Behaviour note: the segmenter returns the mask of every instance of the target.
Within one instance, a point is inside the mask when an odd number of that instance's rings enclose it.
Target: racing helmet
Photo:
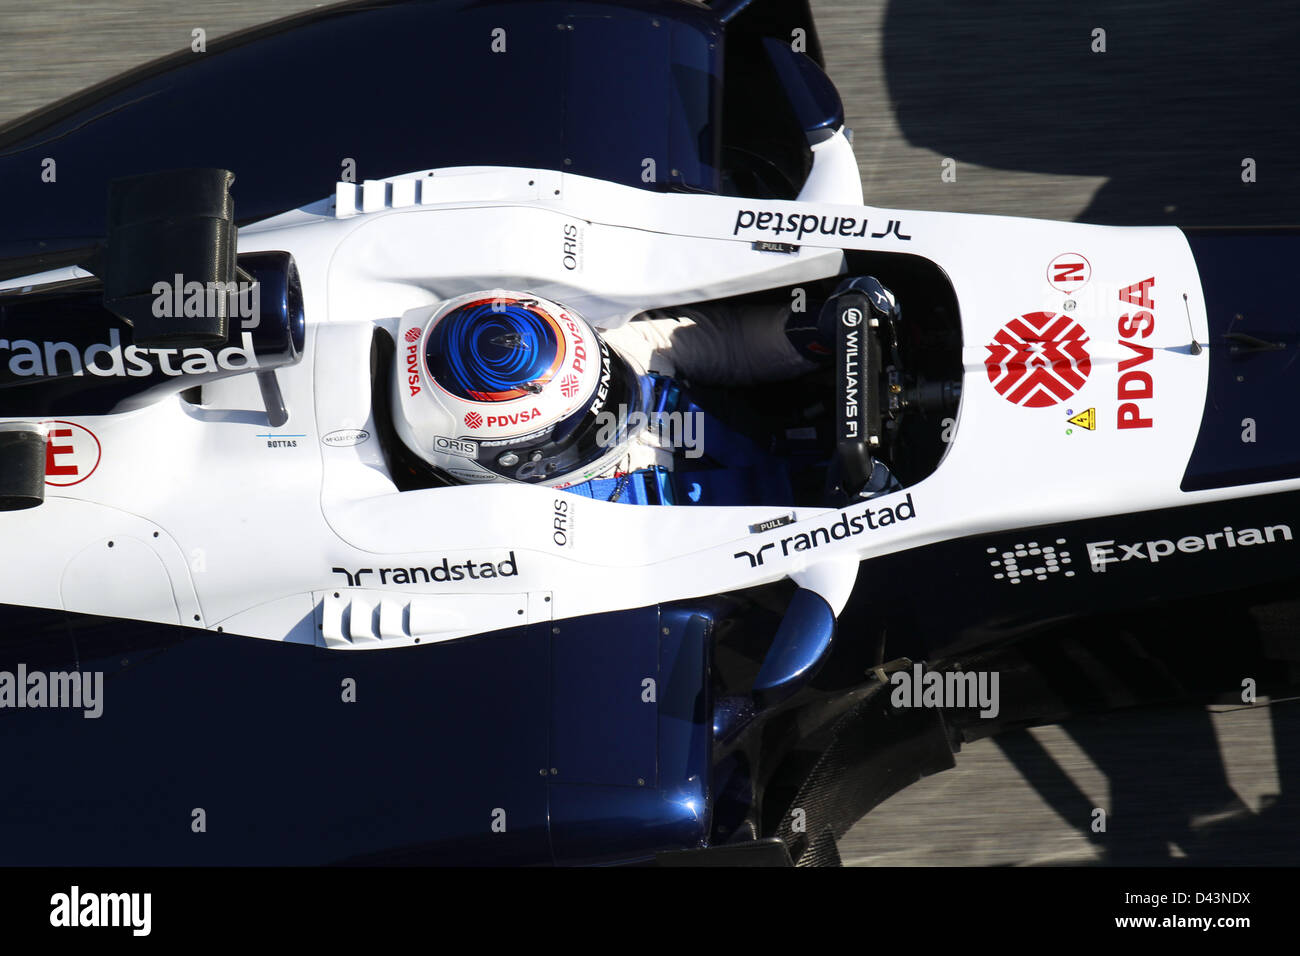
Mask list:
[[[644,410],[649,400],[649,382],[574,311],[539,296],[499,289],[462,295],[436,307],[409,311],[399,323],[394,425],[401,439],[423,460],[456,479],[475,482],[514,480],[557,487],[600,475],[615,465],[635,436],[628,423],[645,422]]]

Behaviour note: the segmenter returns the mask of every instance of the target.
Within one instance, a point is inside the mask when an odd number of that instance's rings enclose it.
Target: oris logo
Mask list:
[[[552,532],[553,542],[560,547],[567,547],[571,545],[573,534],[573,518],[571,510],[571,501],[566,498],[557,498],[553,500],[552,519]]]
[[[580,235],[580,228],[575,224],[569,223],[564,226],[563,256],[562,260],[565,270],[573,271],[579,269]]]
[[[421,392],[419,373],[419,365],[418,346],[413,344],[408,346],[406,360],[410,394],[413,398]]]
[[[450,438],[442,436],[435,436],[434,445],[437,450],[450,454],[470,458],[476,458],[478,454],[478,442],[471,440]]]
[[[411,328],[405,335],[406,342],[411,343],[417,342],[421,334],[420,328]]]
[[[565,398],[573,398],[579,388],[579,380],[577,376],[571,373],[565,375],[560,384],[560,391]]]
[[[465,415],[464,420],[465,425],[471,429],[477,429],[483,425],[483,418],[479,413],[471,411]]]
[[[1009,322],[995,335],[985,362],[989,380],[998,393],[1014,404],[1034,408],[1051,406],[1070,398],[1084,385],[1091,370],[1090,356],[1086,348],[1088,337],[1083,328],[1069,317],[1048,312],[1036,312],[1023,315]]]

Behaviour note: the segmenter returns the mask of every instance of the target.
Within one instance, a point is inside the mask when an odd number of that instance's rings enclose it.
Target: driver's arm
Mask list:
[[[707,309],[687,308],[655,310],[643,313],[618,329],[601,333],[619,350],[636,358],[650,371],[680,377],[691,382],[710,385],[747,385],[794,378],[818,367],[798,352],[785,332],[790,310],[782,304],[754,307],[720,304]]]
[[[872,276],[845,277],[826,302],[810,302],[807,312],[795,313],[784,303],[742,306],[721,302],[702,308],[661,309],[644,312],[619,329],[604,333],[610,342],[651,371],[709,385],[751,385],[798,377],[834,359],[836,301],[842,295],[861,294],[877,316],[899,315],[894,295]]]

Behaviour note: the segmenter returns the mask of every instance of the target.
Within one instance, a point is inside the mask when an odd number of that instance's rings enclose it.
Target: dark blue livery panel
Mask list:
[[[1296,263],[1300,261],[1300,229],[1187,231],[1202,285],[1208,311],[1209,381],[1199,434],[1181,485],[1184,492],[1300,477],[1300,316],[1295,297]]]
[[[178,865],[370,863],[542,864],[650,858],[656,850],[702,845],[708,836],[707,790],[710,738],[707,692],[709,616],[691,609],[651,608],[515,629],[443,644],[384,651],[347,652],[50,610],[0,605],[0,745],[7,767],[0,789],[0,865]],[[37,673],[103,674],[93,708],[14,706],[19,675],[31,704]]]
[[[238,221],[251,222],[330,196],[352,160],[357,182],[442,166],[491,165],[550,168],[644,188],[719,191],[722,29],[707,8],[680,0],[629,0],[621,3],[544,0],[441,0],[427,3],[370,3],[317,11],[214,42],[205,54],[185,51],[98,87],[0,131],[0,180],[29,188],[11,188],[0,233],[0,258],[37,256],[90,245],[104,234],[107,186],[113,178],[171,169],[206,167],[234,170]],[[43,182],[44,160],[54,159],[57,181]]]

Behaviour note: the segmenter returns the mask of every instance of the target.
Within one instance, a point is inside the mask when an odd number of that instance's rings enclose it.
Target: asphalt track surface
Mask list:
[[[1231,4],[1201,0],[1117,0],[1064,4],[1040,0],[1002,0],[997,5],[949,0],[812,0],[830,73],[845,101],[868,201],[878,205],[1140,225],[1300,225],[1300,65],[1300,12],[1291,1],[1257,0]],[[1182,708],[1120,712],[983,740],[964,747],[953,770],[922,780],[873,810],[840,844],[846,865],[1293,864],[1299,861],[1300,705],[1299,701],[1254,708]],[[189,45],[195,27],[211,38],[324,4],[243,0],[41,0],[0,0],[0,124],[120,72]],[[1091,830],[1097,807],[1107,812],[1106,833]],[[1242,182],[1242,162],[1255,160],[1256,182]],[[944,159],[955,160],[956,181],[941,180]],[[1105,52],[1093,51],[1097,29],[1105,30]]]

